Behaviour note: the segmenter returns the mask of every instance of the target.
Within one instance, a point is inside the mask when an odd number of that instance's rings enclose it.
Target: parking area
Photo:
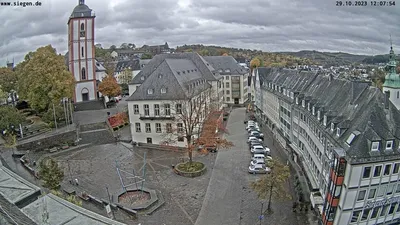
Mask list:
[[[216,159],[213,173],[211,177],[206,196],[201,210],[196,225],[229,225],[233,224],[250,225],[260,224],[259,218],[261,210],[261,205],[267,201],[262,201],[257,198],[257,194],[250,188],[250,183],[263,175],[259,174],[250,174],[248,171],[252,155],[247,142],[248,134],[245,128],[246,112],[245,108],[233,109],[228,120],[227,127],[229,134],[225,137],[235,145],[230,149],[219,151]],[[261,224],[277,224],[286,225],[307,224],[306,222],[298,220],[296,216],[292,211],[292,201],[284,201],[280,202],[273,200],[272,203],[273,214],[265,216]],[[270,148],[272,157],[276,157],[275,149],[268,139],[264,138],[264,144]]]

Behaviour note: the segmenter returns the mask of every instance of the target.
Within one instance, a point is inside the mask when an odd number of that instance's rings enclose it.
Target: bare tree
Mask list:
[[[181,93],[177,94],[175,100],[172,100],[170,106],[169,104],[165,110],[176,118],[171,123],[167,123],[165,127],[165,133],[163,134],[164,144],[169,146],[177,143],[186,141],[186,146],[190,164],[193,160],[193,150],[197,149],[201,146],[212,146],[216,148],[220,147],[225,148],[232,146],[232,143],[220,137],[219,131],[224,131],[222,121],[222,111],[217,111],[216,102],[210,87],[203,91],[194,89],[186,93]]]

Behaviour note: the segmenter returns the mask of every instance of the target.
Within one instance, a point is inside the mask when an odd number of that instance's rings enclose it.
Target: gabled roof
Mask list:
[[[204,91],[206,89],[211,87],[206,81],[205,77],[191,60],[182,58],[167,58],[162,61],[127,100],[127,101],[150,100],[168,100],[183,99],[190,95],[188,86],[191,85],[197,87],[190,90],[197,90],[192,93]],[[151,94],[147,94],[150,88],[154,92]],[[161,93],[161,89],[165,89],[167,93]],[[148,68],[149,65],[143,68]]]
[[[96,60],[95,61],[96,72],[102,72],[106,71],[105,67],[100,63]]]
[[[146,66],[142,68],[141,72],[140,72],[135,76],[130,84],[142,84],[146,78],[150,76],[166,59],[187,59],[192,61],[192,62],[202,74],[207,81],[213,81],[221,79],[221,76],[215,72],[214,68],[207,62],[197,53],[178,53],[174,54],[160,54],[155,56],[151,60]]]
[[[128,60],[118,61],[117,65],[116,66],[115,72],[122,72],[126,69],[130,69],[132,71],[136,70],[140,70],[141,68],[140,69],[139,59],[134,59],[136,60]]]
[[[204,59],[212,65],[214,69],[218,71],[221,75],[240,75],[248,73],[248,71],[238,64],[238,62],[231,56],[205,56]]]
[[[331,78],[317,72],[309,71],[302,71],[279,68],[258,68],[260,76],[263,76],[266,81],[303,94],[318,102],[318,106],[324,106],[324,111],[327,113],[336,111],[327,123],[334,121],[344,128],[344,132],[339,138],[336,134],[336,131],[332,132],[329,126],[323,127],[321,119],[320,125],[329,136],[332,142],[346,150],[346,156],[354,160],[375,157],[375,154],[370,154],[370,145],[371,141],[381,141],[381,147],[388,140],[395,140],[394,151],[390,152],[380,151],[377,156],[384,157],[396,157],[400,158],[400,153],[398,150],[400,138],[400,113],[391,102],[387,110],[384,105],[385,96],[379,89],[362,82]],[[361,132],[349,146],[345,142],[350,134],[355,131]],[[302,108],[301,104],[295,107]]]

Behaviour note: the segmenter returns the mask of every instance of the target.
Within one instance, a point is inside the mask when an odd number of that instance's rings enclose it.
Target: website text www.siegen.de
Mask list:
[[[19,7],[36,6],[40,6],[43,4],[39,1],[32,1],[28,2],[16,1],[10,2],[0,1],[0,6],[15,6]]]

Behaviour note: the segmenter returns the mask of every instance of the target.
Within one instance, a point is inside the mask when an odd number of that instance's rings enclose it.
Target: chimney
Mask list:
[[[390,96],[390,92],[389,91],[385,91],[385,100],[384,101],[385,109],[389,109],[389,103],[390,99],[389,101]]]

